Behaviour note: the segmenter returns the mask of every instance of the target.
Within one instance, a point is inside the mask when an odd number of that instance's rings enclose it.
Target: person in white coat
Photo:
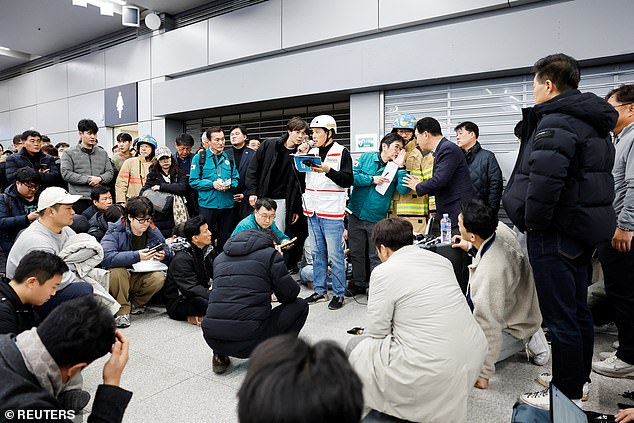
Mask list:
[[[487,351],[487,341],[471,312],[456,280],[451,263],[440,255],[413,245],[413,226],[407,220],[387,218],[377,223],[373,233],[373,241],[382,263],[372,272],[368,300],[365,336],[350,353],[350,361],[362,380],[365,405],[372,409],[371,413],[382,414],[411,421],[431,423],[449,422],[459,423],[467,421],[467,399],[471,388],[477,379]]]

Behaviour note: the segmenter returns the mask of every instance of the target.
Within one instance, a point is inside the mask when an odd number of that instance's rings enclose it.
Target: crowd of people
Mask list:
[[[580,70],[575,59],[560,53],[542,58],[534,65],[534,107],[526,108],[515,132],[520,144],[517,162],[505,188],[495,155],[481,146],[478,124],[466,120],[455,127],[457,144],[446,139],[436,118],[400,114],[375,151],[356,158],[337,139],[337,121],[327,114],[309,121],[293,116],[280,138],[265,140],[250,139],[246,126],[210,127],[201,136],[201,147],[194,153],[195,139],[185,132],[175,139],[176,152],[149,135],[118,134],[111,156],[98,143],[98,125],[88,118],[78,122],[79,143],[50,145],[39,132],[30,128],[14,138],[13,154],[4,154],[0,169],[0,266],[6,277],[0,284],[0,400],[0,409],[40,408],[80,412],[91,398],[82,388],[81,369],[110,351],[92,408],[95,421],[120,421],[132,394],[119,387],[130,344],[123,331],[152,303],[165,305],[168,317],[199,326],[212,352],[212,370],[219,375],[227,372],[232,357],[252,359],[239,395],[239,421],[361,421],[363,405],[371,410],[363,421],[467,421],[467,397],[471,388],[487,389],[496,364],[525,349],[532,362],[540,367],[552,360],[552,374],[542,373],[538,380],[548,388],[519,395],[519,402],[548,410],[551,383],[577,404],[587,399],[591,371],[614,378],[634,378],[633,259],[634,202],[634,84],[614,88],[604,99],[578,90]],[[310,345],[298,338],[314,304],[328,302],[328,310],[340,310],[348,298],[368,294],[365,331],[342,348],[326,341]],[[594,363],[594,326],[587,298],[594,252],[602,265],[606,292],[618,333],[619,347]],[[450,250],[469,258],[467,289],[461,290],[452,261],[415,241],[440,236],[440,217],[453,233]],[[303,299],[293,273],[314,291]],[[502,204],[515,229],[497,219]],[[631,409],[619,412],[616,421],[634,421]]]

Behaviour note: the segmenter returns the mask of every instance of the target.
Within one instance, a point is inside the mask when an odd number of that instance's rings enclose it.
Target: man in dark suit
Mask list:
[[[246,187],[245,182],[248,169],[252,159],[255,155],[255,151],[246,147],[247,135],[247,129],[242,125],[234,125],[230,130],[230,141],[233,148],[225,150],[228,156],[234,163],[239,175],[239,182],[238,186],[234,192],[234,217],[232,229],[244,218],[250,214],[253,210],[250,206],[244,194]]]
[[[458,146],[443,137],[440,125],[436,118],[426,117],[417,121],[415,133],[418,145],[423,151],[431,151],[434,156],[433,176],[425,181],[413,175],[409,175],[404,179],[404,184],[421,196],[427,194],[435,196],[437,214],[440,219],[445,212],[450,217],[453,231],[458,232],[458,217],[462,203],[476,197],[470,178],[469,169],[464,154]]]

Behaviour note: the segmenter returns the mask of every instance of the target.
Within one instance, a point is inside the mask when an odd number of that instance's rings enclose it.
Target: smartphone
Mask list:
[[[148,250],[148,253],[152,253],[159,252],[164,250],[163,244],[157,244],[157,245],[153,247]]]
[[[293,246],[297,240],[297,237],[294,237],[289,241],[283,244],[280,244],[280,248],[283,250],[285,250]]]
[[[40,170],[46,170],[48,169],[48,165],[46,164],[40,164],[39,166]]]

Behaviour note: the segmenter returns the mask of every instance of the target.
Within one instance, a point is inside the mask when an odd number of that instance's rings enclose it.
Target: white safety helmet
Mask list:
[[[320,115],[311,120],[310,128],[323,128],[327,130],[332,130],[336,135],[337,131],[337,124],[335,120],[332,116],[328,115]]]

